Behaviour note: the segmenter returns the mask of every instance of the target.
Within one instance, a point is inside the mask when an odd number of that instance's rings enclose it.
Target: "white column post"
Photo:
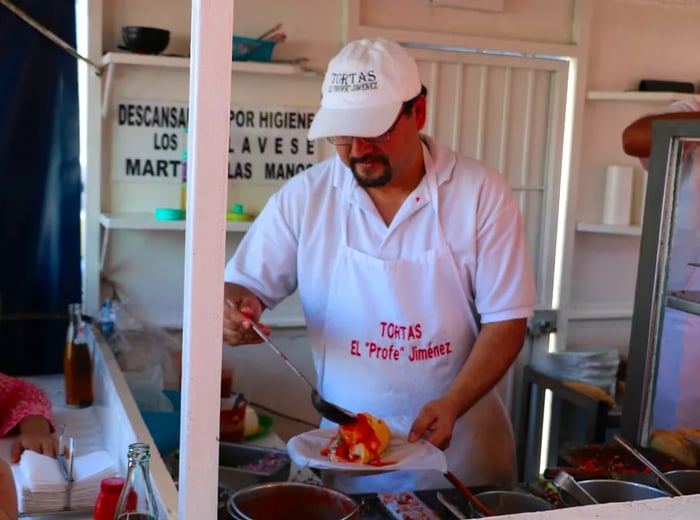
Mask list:
[[[187,218],[185,244],[185,278],[184,283],[181,439],[179,478],[179,518],[217,518],[218,441],[223,300],[223,273],[225,249],[229,119],[231,89],[233,14],[233,0],[193,0],[192,4],[189,115]]]

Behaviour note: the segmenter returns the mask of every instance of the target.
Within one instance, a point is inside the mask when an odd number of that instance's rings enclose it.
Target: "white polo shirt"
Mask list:
[[[258,295],[268,308],[272,308],[298,288],[312,344],[322,330],[330,282],[343,227],[347,225],[349,246],[380,259],[411,258],[436,247],[438,243],[436,215],[449,243],[459,272],[463,273],[462,285],[478,324],[531,316],[535,300],[535,285],[518,205],[505,178],[482,162],[457,156],[453,151],[424,136],[425,177],[406,200],[389,226],[385,224],[366,192],[357,184],[351,172],[337,156],[322,162],[291,179],[271,197],[244,237],[225,269],[225,280],[246,286]],[[432,200],[426,180],[427,176],[437,176],[439,201]]]

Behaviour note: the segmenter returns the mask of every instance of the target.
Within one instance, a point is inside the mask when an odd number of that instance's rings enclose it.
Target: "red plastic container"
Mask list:
[[[113,520],[114,515],[116,508],[125,480],[121,477],[109,477],[101,480],[100,491],[95,501],[93,519],[95,520]]]

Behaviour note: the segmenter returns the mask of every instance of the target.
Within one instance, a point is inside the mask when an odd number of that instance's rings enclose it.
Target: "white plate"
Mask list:
[[[393,436],[387,448],[380,456],[381,465],[363,464],[345,462],[333,463],[328,456],[321,455],[321,451],[326,447],[331,439],[337,432],[337,427],[307,431],[288,440],[287,448],[291,458],[298,466],[322,469],[369,473],[374,473],[401,470],[423,470],[428,469],[446,472],[447,466],[444,452],[426,441],[422,440],[410,443],[402,436]]]

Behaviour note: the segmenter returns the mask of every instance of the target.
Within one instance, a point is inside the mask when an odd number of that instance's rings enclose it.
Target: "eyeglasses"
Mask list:
[[[370,143],[385,142],[389,140],[393,131],[401,118],[406,112],[402,109],[394,122],[388,130],[378,136],[372,137],[360,137],[365,141]],[[351,146],[354,138],[354,136],[332,136],[326,138],[330,143],[337,146]]]

